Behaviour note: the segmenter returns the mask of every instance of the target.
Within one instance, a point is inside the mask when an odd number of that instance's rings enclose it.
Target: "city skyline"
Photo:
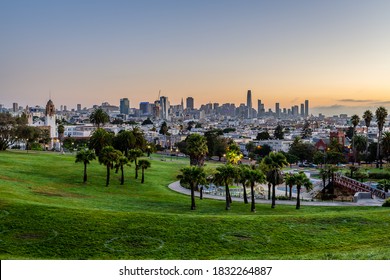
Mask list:
[[[0,103],[10,108],[14,102],[23,105],[44,105],[50,96],[55,102],[73,108],[78,104],[87,107],[105,102],[118,105],[121,98],[128,98],[133,107],[143,101],[155,102],[161,89],[161,96],[167,96],[172,104],[180,104],[182,98],[194,97],[195,107],[209,103],[222,103],[246,104],[245,95],[250,88],[253,108],[253,100],[261,100],[266,109],[273,108],[276,102],[280,104],[280,108],[303,104],[305,99],[310,99],[310,113],[330,115],[343,113],[360,115],[366,110],[389,105],[390,77],[390,36],[386,36],[390,26],[390,1],[303,1],[172,1],[48,1],[39,0],[35,1],[9,1],[0,3],[0,35],[2,39],[0,50]]]

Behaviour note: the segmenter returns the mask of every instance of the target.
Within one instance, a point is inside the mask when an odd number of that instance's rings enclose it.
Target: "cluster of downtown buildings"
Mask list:
[[[245,146],[249,141],[261,145],[267,144],[275,151],[287,151],[293,140],[300,135],[306,122],[310,123],[312,134],[311,138],[304,140],[315,144],[320,149],[325,149],[331,137],[337,137],[342,145],[349,145],[349,140],[342,131],[351,126],[349,117],[345,114],[337,116],[327,117],[321,114],[317,116],[309,115],[309,99],[298,105],[294,105],[289,108],[280,108],[280,103],[275,103],[275,108],[266,110],[261,100],[257,100],[257,111],[252,106],[252,91],[248,90],[246,96],[246,102],[237,106],[231,103],[220,104],[216,103],[204,104],[195,109],[193,97],[187,97],[184,108],[184,99],[177,105],[171,105],[167,96],[161,96],[154,102],[141,102],[138,108],[131,108],[129,98],[123,98],[119,100],[119,106],[111,105],[106,102],[100,105],[95,105],[91,108],[82,108],[81,104],[77,104],[76,108],[70,110],[65,106],[55,107],[53,102],[49,100],[45,107],[40,106],[21,108],[15,102],[12,108],[7,109],[0,105],[0,112],[9,112],[14,115],[20,115],[24,112],[28,117],[29,125],[36,126],[47,126],[50,130],[51,143],[50,148],[58,149],[59,138],[57,130],[57,120],[65,121],[65,130],[64,137],[70,137],[76,139],[88,139],[95,129],[89,120],[90,114],[97,108],[101,108],[107,112],[113,122],[105,125],[104,129],[117,133],[122,130],[132,129],[136,125],[143,130],[145,137],[149,142],[158,144],[169,149],[175,148],[176,144],[186,138],[188,134],[196,132],[202,134],[208,130],[230,128],[230,132],[223,135],[239,144],[245,155]],[[285,134],[283,140],[273,139],[259,141],[255,138],[259,132],[267,130],[272,137],[274,128],[279,125],[285,128]],[[377,124],[373,121],[368,131],[364,127],[363,119],[357,129],[359,133],[364,134],[374,141],[377,136]],[[169,128],[169,136],[159,134],[159,130],[163,122],[166,122]],[[151,120],[152,124],[142,124],[147,118]],[[189,130],[189,123],[195,124]]]

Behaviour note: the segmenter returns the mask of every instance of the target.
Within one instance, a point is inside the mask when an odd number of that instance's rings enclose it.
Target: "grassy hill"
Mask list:
[[[296,211],[294,206],[278,205],[274,210],[267,204],[257,204],[257,213],[250,213],[250,205],[234,202],[230,211],[225,210],[224,201],[204,200],[197,199],[197,211],[190,211],[190,197],[168,190],[168,184],[175,181],[180,168],[189,164],[185,159],[168,159],[164,161],[154,156],[151,168],[146,170],[145,185],[134,179],[134,167],[127,167],[125,185],[119,185],[119,174],[112,173],[110,187],[105,187],[106,168],[95,161],[88,166],[88,183],[84,185],[82,181],[83,165],[74,163],[74,155],[61,155],[56,153],[0,152],[0,259],[390,259],[390,209],[380,207],[304,207]]]

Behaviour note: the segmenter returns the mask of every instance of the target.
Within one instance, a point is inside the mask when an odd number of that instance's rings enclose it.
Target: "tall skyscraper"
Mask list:
[[[305,117],[308,117],[309,115],[309,100],[305,100]]]
[[[248,90],[247,93],[247,118],[252,118],[252,99],[251,90]]]
[[[279,103],[275,103],[275,115],[278,119],[280,116],[280,104]]]
[[[18,110],[18,103],[13,103],[13,112],[17,112]]]
[[[193,110],[194,108],[194,98],[192,97],[187,97],[186,100],[186,109],[189,110]]]
[[[149,106],[150,108],[149,102],[140,102],[139,108],[141,116],[142,115],[149,115],[150,113]]]
[[[77,104],[77,111],[81,111],[81,104]]]
[[[303,118],[305,115],[305,108],[303,103],[300,105],[301,111],[300,113]]]
[[[124,98],[120,99],[120,114],[123,114],[128,115],[129,113],[130,103],[128,98]]]
[[[161,96],[160,99],[160,104],[161,112],[160,110],[161,118],[165,120],[169,120],[169,112],[170,104],[168,98],[169,97]]]

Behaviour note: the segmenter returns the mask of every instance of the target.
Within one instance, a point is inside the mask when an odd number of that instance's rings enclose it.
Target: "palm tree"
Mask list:
[[[366,110],[363,115],[362,118],[364,119],[367,131],[366,130],[367,140],[365,154],[366,161],[367,161],[368,147],[369,143],[368,138],[368,129],[373,118],[373,114],[370,110]]]
[[[255,183],[265,183],[266,180],[265,177],[264,173],[262,171],[255,169],[249,169],[245,170],[247,180],[249,181],[251,188],[251,212],[256,212],[255,205],[254,187]]]
[[[382,149],[384,156],[388,159],[390,155],[390,133],[389,131],[385,131],[387,132],[384,132],[382,137],[382,141],[381,146],[382,144]]]
[[[76,163],[81,162],[84,164],[84,170],[83,183],[86,183],[87,181],[87,166],[92,160],[96,159],[96,156],[94,152],[93,151],[84,149],[85,150],[80,150],[76,155],[76,159],[75,161]]]
[[[65,128],[63,124],[59,124],[57,128],[58,136],[60,146],[60,150],[61,152],[61,147],[62,147],[61,143],[63,140],[64,136]]]
[[[110,171],[118,161],[118,160],[122,155],[122,153],[111,146],[105,146],[102,150],[98,157],[99,159],[99,163],[105,165],[107,170],[106,183],[106,188],[109,184],[110,180]]]
[[[188,136],[185,141],[187,145],[186,148],[186,153],[189,155],[190,159],[190,164],[193,165],[203,166],[205,157],[208,154],[207,139],[203,136],[199,134],[195,133]]]
[[[101,108],[96,108],[91,114],[89,118],[91,123],[93,123],[99,129],[101,126],[102,125],[109,122],[109,117],[107,113]]]
[[[304,172],[303,173],[302,171],[296,174],[295,173],[295,177],[297,188],[297,198],[296,209],[300,209],[300,191],[302,186],[305,186],[306,190],[309,191],[312,189],[312,184],[309,179]]]
[[[128,164],[129,163],[129,159],[125,156],[123,155],[119,157],[117,162],[115,166],[117,172],[120,167],[121,173],[121,185],[125,184],[124,183],[124,166]]]
[[[145,159],[140,159],[138,162],[138,163],[141,168],[142,172],[142,176],[141,183],[144,183],[144,171],[149,168],[151,167],[151,162]]]
[[[137,161],[139,157],[143,156],[144,154],[142,150],[138,148],[133,149],[129,150],[129,154],[128,157],[130,161],[135,163],[135,179],[138,179],[138,172],[139,166]]]
[[[236,173],[237,175],[235,179],[237,180],[237,182],[242,184],[243,188],[244,203],[248,205],[248,201],[246,187],[248,183],[247,175],[247,171],[249,168],[249,166],[247,165],[240,165],[236,167]]]
[[[230,205],[232,201],[231,198],[229,187],[229,185],[236,176],[235,168],[230,164],[225,164],[227,165],[220,166],[216,168],[217,172],[215,175],[215,181],[219,184],[224,184],[225,186],[226,206],[226,210],[230,210]]]
[[[284,174],[285,183],[289,186],[289,200],[293,199],[292,198],[292,190],[293,186],[295,183],[295,178],[294,174],[290,173],[285,173],[287,174]]]
[[[95,130],[91,136],[90,138],[88,147],[91,149],[95,150],[96,155],[99,156],[101,151],[105,146],[109,146],[112,142],[112,137],[114,135],[101,128],[98,128],[100,129]]]
[[[201,183],[204,183],[206,180],[206,175],[203,169],[203,168],[196,166],[192,166],[188,167],[185,167],[180,170],[183,173],[177,176],[181,181],[182,182],[189,184],[191,189],[191,210],[195,210],[196,209],[195,198],[195,194],[194,194],[196,186]]]
[[[353,160],[352,164],[354,165],[354,164],[356,160],[356,156],[355,141],[354,143],[355,138],[355,134],[356,126],[359,124],[360,120],[359,116],[355,114],[351,118],[351,122],[353,126],[353,130],[352,143],[353,156]]]
[[[380,155],[380,147],[382,135],[383,128],[388,114],[387,110],[382,106],[378,107],[375,113],[376,116],[376,120],[378,128],[379,133],[378,134],[377,154],[376,161],[376,166],[378,169],[378,167],[382,168],[382,161]]]
[[[288,163],[286,158],[283,153],[279,152],[271,152],[268,156],[264,157],[262,161],[263,163],[267,168],[267,181],[272,184],[272,201],[271,208],[275,208],[276,195],[275,194],[275,186],[279,184],[283,183],[283,176],[281,172],[281,168],[285,167],[283,166],[288,166]]]
[[[354,139],[354,143],[356,152],[356,158],[359,164],[360,164],[360,159],[359,155],[365,150],[367,146],[367,142],[368,142],[366,137],[362,135],[355,135],[353,139]]]

